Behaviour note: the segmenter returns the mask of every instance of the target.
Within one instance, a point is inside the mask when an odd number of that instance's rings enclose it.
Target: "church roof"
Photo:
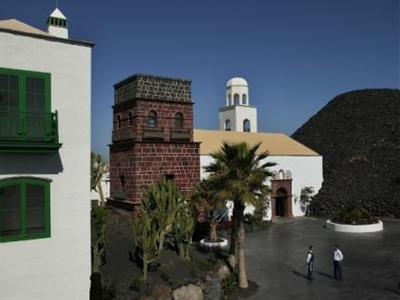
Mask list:
[[[14,19],[7,19],[5,20],[0,20],[0,31],[16,34],[34,37],[43,39],[56,41],[64,43],[80,45],[92,47],[94,46],[94,43],[87,41],[81,41],[69,39],[60,38],[52,35],[47,32],[34,27],[18,20]]]
[[[194,142],[201,142],[200,147],[200,155],[208,155],[219,150],[223,142],[225,141],[233,143],[244,142],[251,144],[261,142],[261,145],[259,149],[259,152],[268,151],[271,156],[319,156],[319,154],[307,147],[288,136],[284,134],[276,133],[263,133],[241,132],[214,130],[208,130],[194,129]]]
[[[6,20],[0,20],[0,29],[4,29],[9,30],[26,33],[31,34],[49,36],[51,36],[46,32],[31,26],[18,20],[14,19],[8,19]]]

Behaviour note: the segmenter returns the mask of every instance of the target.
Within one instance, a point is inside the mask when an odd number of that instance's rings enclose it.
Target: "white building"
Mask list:
[[[251,106],[250,103],[248,85],[245,79],[236,77],[229,80],[226,85],[226,106],[219,109],[219,117],[220,129],[227,131],[250,132],[257,132],[257,111],[255,106]]]
[[[70,299],[89,299],[91,264],[90,241],[90,196],[90,128],[91,68],[92,43],[68,39],[67,19],[57,8],[48,19],[46,32],[14,19],[0,21],[0,295],[0,299],[35,299],[39,300]]]
[[[212,162],[210,154],[219,150],[224,141],[236,143],[241,142],[246,142],[250,144],[261,142],[260,151],[268,151],[270,155],[267,160],[278,164],[270,170],[274,173],[272,181],[267,183],[271,185],[272,193],[267,218],[274,222],[277,216],[288,217],[301,216],[305,214],[304,204],[300,200],[301,190],[305,187],[313,187],[316,193],[320,190],[323,179],[323,173],[322,156],[284,134],[270,133],[257,133],[257,111],[255,106],[250,106],[249,101],[248,84],[244,78],[231,78],[226,85],[226,106],[220,109],[220,130],[194,130],[194,140],[202,143],[200,145],[201,178],[206,178],[207,175],[202,168]],[[245,213],[254,211],[254,207],[248,206]]]

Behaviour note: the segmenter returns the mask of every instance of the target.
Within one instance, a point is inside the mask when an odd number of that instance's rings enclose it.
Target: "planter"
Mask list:
[[[331,220],[327,220],[326,222],[327,228],[334,230],[332,231],[340,232],[361,233],[375,232],[382,231],[383,229],[383,225],[382,220],[381,222],[380,219],[378,223],[362,225],[341,224],[332,222]]]
[[[218,238],[218,241],[216,242],[211,242],[206,240],[208,239],[204,239],[200,240],[200,246],[206,248],[220,248],[227,247],[228,245],[228,240],[223,238]]]

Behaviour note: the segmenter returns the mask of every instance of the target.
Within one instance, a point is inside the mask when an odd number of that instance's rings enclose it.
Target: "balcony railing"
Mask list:
[[[26,151],[30,152],[43,151],[49,151],[56,150],[60,147],[58,135],[58,116],[57,112],[53,113],[47,113],[25,112],[7,110],[3,108],[0,108],[0,152],[22,152]]]
[[[172,128],[171,131],[170,137],[171,141],[190,141],[191,139],[191,131],[190,129],[186,129]]]
[[[143,128],[142,139],[145,140],[164,140],[165,138],[164,128],[155,128],[145,127]]]
[[[127,140],[133,139],[135,135],[132,127],[128,127],[130,128],[125,128],[117,130],[114,130],[112,133],[112,140],[113,144],[115,142]]]

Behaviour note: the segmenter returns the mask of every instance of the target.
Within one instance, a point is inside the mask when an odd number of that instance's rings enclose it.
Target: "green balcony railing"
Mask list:
[[[18,111],[7,110],[0,108],[0,152],[50,152],[55,151],[60,147],[58,133],[58,116],[57,112],[53,113],[22,112]]]

